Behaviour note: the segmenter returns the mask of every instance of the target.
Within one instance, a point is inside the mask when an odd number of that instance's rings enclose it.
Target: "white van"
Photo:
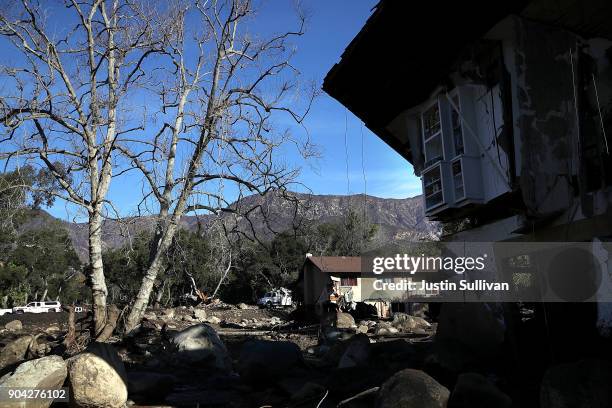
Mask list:
[[[259,306],[266,307],[288,306],[292,306],[292,300],[291,291],[284,288],[279,289],[265,293],[265,295],[259,299],[258,299],[257,303]]]
[[[14,314],[33,313],[61,312],[61,306],[60,302],[56,301],[45,301],[43,302],[29,302],[26,306],[14,307],[12,311]]]

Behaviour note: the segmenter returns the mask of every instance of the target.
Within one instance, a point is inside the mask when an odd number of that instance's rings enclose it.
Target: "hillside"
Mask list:
[[[424,215],[421,196],[402,199],[388,199],[370,196],[356,195],[349,196],[331,195],[318,195],[291,193],[293,200],[288,200],[272,194],[264,196],[255,195],[246,197],[233,204],[234,208],[257,208],[248,219],[234,217],[226,213],[222,217],[226,225],[236,225],[239,229],[248,233],[254,230],[258,238],[265,240],[270,239],[274,233],[308,224],[317,225],[321,223],[339,221],[351,209],[362,216],[365,203],[366,210],[365,215],[368,221],[378,225],[378,231],[373,243],[374,248],[392,242],[411,241],[425,238],[432,239],[439,235],[438,224],[427,220]],[[107,248],[117,248],[126,243],[129,238],[144,230],[151,230],[155,223],[155,217],[126,218],[120,222],[107,219],[103,228],[103,239]],[[87,224],[61,221],[70,232],[76,251],[84,261],[87,257]],[[216,216],[212,215],[184,216],[181,223],[184,228],[194,231],[200,226],[206,228]],[[25,228],[39,228],[47,222],[51,222],[55,219],[43,211],[39,211],[26,223]]]

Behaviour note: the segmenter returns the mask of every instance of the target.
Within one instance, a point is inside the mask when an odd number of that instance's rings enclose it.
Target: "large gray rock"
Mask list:
[[[396,327],[392,326],[390,322],[387,322],[383,321],[376,324],[375,329],[374,331],[376,335],[380,336],[393,335],[398,333],[399,331]]]
[[[26,355],[28,351],[28,348],[34,337],[29,335],[20,337],[7,344],[0,353],[0,369],[4,368],[22,361],[26,358]]]
[[[18,366],[16,370],[12,373],[7,374],[0,379],[0,387],[15,388],[56,389],[61,388],[67,376],[67,368],[66,364],[62,358],[58,356],[49,356],[25,362]],[[11,404],[10,407],[37,408],[46,408],[50,406],[53,401],[52,399],[32,399],[17,403]]]
[[[201,323],[185,329],[176,334],[172,337],[171,342],[174,345],[179,356],[183,361],[200,364],[207,362],[220,369],[231,371],[231,360],[229,356],[225,345],[212,327],[205,323]]]
[[[424,330],[429,328],[432,326],[427,321],[420,317],[412,316],[408,314],[402,313],[394,313],[391,325],[400,331],[407,332],[413,332],[417,330]]]
[[[347,329],[356,327],[355,321],[352,315],[348,314],[349,313],[338,312],[337,315],[336,327],[339,328],[343,329]]]
[[[512,401],[509,396],[504,393],[482,375],[477,373],[464,373],[458,377],[457,382],[449,400],[448,408],[488,408],[492,407],[501,408],[510,408],[512,405]]]
[[[435,359],[437,365],[450,372],[455,373],[470,371],[470,367],[478,367],[495,366],[502,353],[505,336],[505,325],[502,306],[496,304],[478,303],[471,303],[443,303],[439,317],[435,339],[436,354]]]
[[[423,371],[411,369],[406,369],[396,373],[387,380],[382,386],[377,397],[376,406],[378,408],[446,408],[450,392],[443,386]]]
[[[345,368],[357,366],[362,366],[367,364],[370,354],[370,341],[366,334],[357,334],[350,339],[346,348],[338,364],[338,368]]]
[[[461,344],[472,351],[482,354],[496,353],[503,342],[505,337],[505,326],[502,307],[495,304],[469,303],[443,303],[440,313],[436,334],[436,341],[448,341]]]
[[[19,320],[13,320],[5,324],[4,328],[10,331],[19,331],[23,329],[23,326],[21,321]]]
[[[117,353],[110,344],[94,343],[84,352],[75,356],[68,360],[70,395],[73,405],[84,408],[122,408],[127,402],[127,377],[124,365]]]
[[[545,373],[542,381],[540,393],[540,407],[545,408],[597,408],[612,407],[612,365],[607,362],[596,360],[584,360],[576,363],[563,364],[552,367]]]
[[[278,341],[255,340],[246,342],[243,346],[239,357],[237,370],[243,380],[249,383],[257,383],[273,381],[287,374],[293,368],[303,363],[302,355],[298,346],[294,343],[287,341]]]

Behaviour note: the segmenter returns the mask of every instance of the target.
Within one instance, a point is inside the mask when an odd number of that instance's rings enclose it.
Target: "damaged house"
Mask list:
[[[575,1],[555,1],[549,0],[478,2],[410,2],[382,0],[375,8],[370,18],[325,78],[323,89],[363,121],[368,128],[412,164],[415,174],[421,179],[425,213],[429,219],[441,221],[445,225],[443,240],[468,242],[541,241],[606,242],[612,237],[612,26],[612,2],[595,0]],[[554,333],[555,313],[560,316],[579,309],[580,323],[586,332],[597,325],[600,333],[609,332],[612,322],[612,314],[608,303],[595,303],[578,308],[566,304],[548,307],[548,334]],[[608,272],[612,270],[612,254],[601,262]]]

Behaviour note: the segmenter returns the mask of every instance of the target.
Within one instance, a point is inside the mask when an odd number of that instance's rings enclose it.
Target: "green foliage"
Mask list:
[[[12,263],[10,263],[0,266],[0,294],[2,295],[0,302],[2,304],[2,308],[7,308],[25,303],[25,301],[29,292],[29,286],[26,281],[27,273],[27,268],[21,265],[16,265]]]
[[[51,223],[39,229],[26,231],[16,235],[13,247],[5,256],[6,260],[0,266],[0,294],[6,303],[13,305],[25,303],[26,299],[41,298],[45,293],[47,298],[54,299],[61,295],[61,302],[68,303],[82,299],[83,292],[76,281],[70,281],[80,268],[80,262],[73,248],[68,232],[58,223]]]
[[[333,256],[359,256],[365,251],[375,236],[378,230],[378,226],[374,224],[369,223],[351,209],[345,217],[338,223],[325,223],[317,226],[314,235],[314,249],[318,255]]]
[[[236,267],[221,291],[221,298],[229,302],[253,301],[264,292],[273,288],[284,287],[292,289],[297,280],[304,261],[305,255],[309,249],[306,237],[297,235],[293,230],[277,234],[267,246],[251,243],[242,245],[237,261]]]
[[[49,206],[53,204],[59,185],[47,168],[36,170],[33,166],[27,165],[20,168],[0,174],[0,261],[8,262],[8,256],[13,248],[18,235],[17,231],[20,225],[24,223],[30,214],[30,209],[38,209],[43,206]],[[56,168],[60,173],[64,173],[64,169],[61,163],[55,163]]]
[[[163,303],[172,303],[178,300],[181,295],[192,292],[192,286],[190,276],[194,278],[197,288],[206,292],[211,292],[216,284],[216,273],[212,260],[216,259],[212,254],[208,241],[197,233],[181,230],[175,235],[172,245],[164,256],[164,264],[163,271],[158,278],[156,285],[158,300]],[[144,231],[135,237],[132,243],[121,248],[107,251],[103,254],[103,259],[110,301],[121,304],[131,301],[137,293],[149,264],[153,234],[148,231]]]

